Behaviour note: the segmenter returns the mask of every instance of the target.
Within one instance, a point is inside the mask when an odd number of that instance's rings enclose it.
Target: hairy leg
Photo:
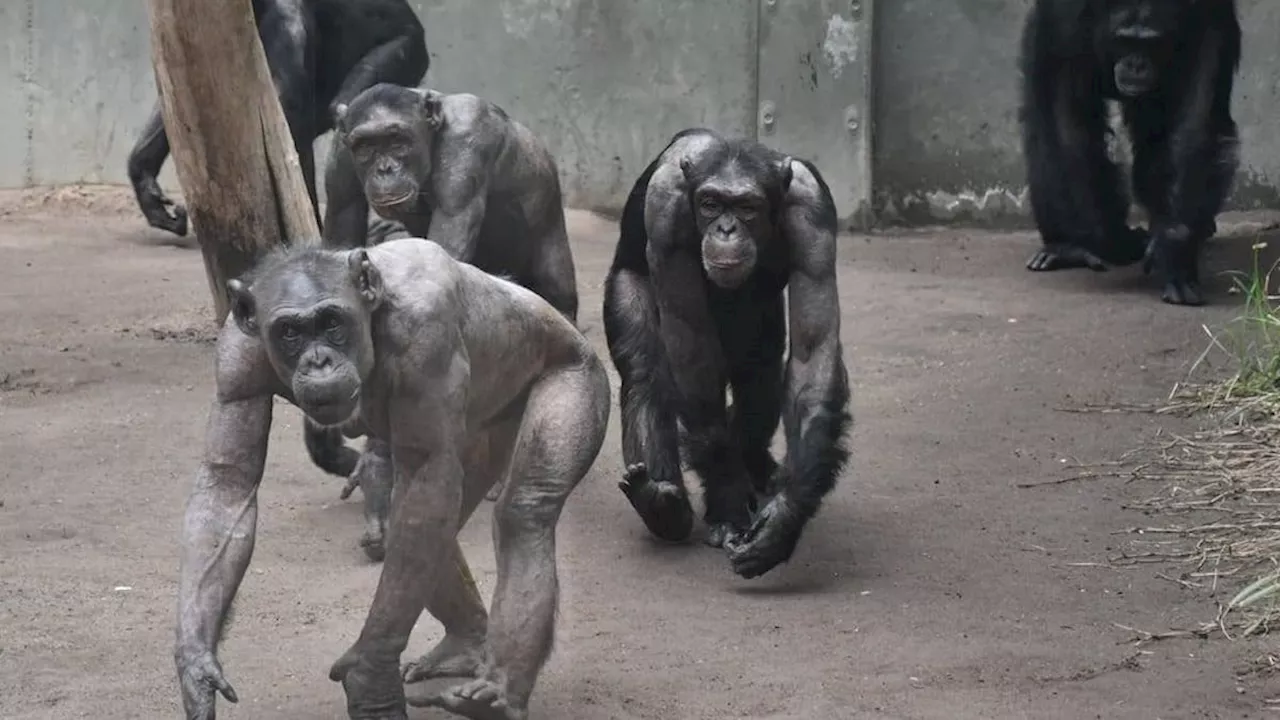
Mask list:
[[[541,296],[576,325],[579,301],[576,283],[576,273],[562,213],[552,230],[532,239],[536,260],[528,288]]]
[[[622,445],[625,473],[619,486],[652,534],[661,539],[674,542],[686,539],[692,531],[693,513],[683,479],[673,395],[673,381],[670,376],[665,351],[657,331],[658,315],[653,289],[648,279],[623,268],[609,272],[605,282],[604,317],[606,340],[612,360],[621,377]]]
[[[592,465],[602,445],[608,421],[610,398],[608,377],[597,362],[549,373],[532,390],[514,449],[508,481],[495,510],[494,537],[498,576],[487,641],[487,660],[477,679],[410,703],[441,707],[474,720],[525,720],[527,705],[542,667],[552,649],[558,597],[556,527],[566,501]]]
[[[157,103],[151,114],[128,158],[127,171],[139,206],[149,225],[182,236],[187,234],[187,215],[184,208],[176,204],[164,194],[158,183],[158,176],[170,150],[161,110]]]

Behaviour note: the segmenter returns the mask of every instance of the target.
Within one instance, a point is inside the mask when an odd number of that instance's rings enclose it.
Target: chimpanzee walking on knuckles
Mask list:
[[[813,163],[788,157],[753,141],[726,138],[703,128],[680,132],[638,178],[624,207],[619,240],[605,286],[604,319],[609,352],[621,377],[622,447],[626,471],[620,487],[652,534],[667,541],[682,541],[692,533],[693,514],[681,470],[679,423],[686,430],[683,444],[690,467],[704,480],[708,544],[728,550],[734,572],[752,579],[789,560],[808,521],[813,517],[847,461],[846,435],[851,425],[847,372],[843,362],[835,265],[837,216],[830,190]],[[781,416],[787,452],[781,465],[772,458],[768,448]],[[789,315],[790,351],[784,368],[783,356]],[[732,389],[733,405],[726,410],[726,386]],[[789,312],[784,312],[784,289],[788,294]]]
[[[206,449],[186,511],[182,543],[176,661],[188,719],[212,720],[217,692],[234,703],[237,696],[223,673],[216,654],[224,619],[251,559],[255,536],[258,488],[262,478],[275,394],[290,400],[321,428],[352,426],[390,448],[385,461],[374,468],[391,492],[385,564],[361,635],[329,672],[346,690],[349,717],[361,720],[405,720],[405,682],[434,677],[462,677],[460,684],[409,703],[442,707],[475,720],[522,720],[541,667],[551,651],[558,598],[556,528],[564,504],[598,455],[608,423],[611,392],[605,367],[585,338],[564,315],[533,292],[454,260],[434,242],[410,237],[388,241],[367,250],[283,249],[265,258],[247,278],[229,282],[233,318],[220,333],[216,354],[216,393],[207,428]],[[486,493],[507,475],[494,511],[494,541],[498,572],[491,617],[486,611],[455,536]],[[430,652],[401,670],[400,657],[424,605],[445,627],[445,636]]]
[[[496,105],[470,94],[444,94],[434,90],[383,84],[373,86],[338,108],[334,147],[326,173],[327,206],[323,231],[324,247],[349,248],[366,245],[371,238],[368,209],[404,228],[405,233],[437,242],[456,259],[507,278],[537,293],[574,323],[579,308],[575,272],[567,234],[559,176],[554,158],[538,137]],[[360,541],[370,559],[381,560],[388,488],[375,485],[378,475],[367,470],[386,461],[387,448],[375,439],[368,439],[363,455],[345,445],[342,432],[307,423],[304,434],[313,463],[331,474],[349,478],[343,498],[359,485],[365,498],[366,530]],[[501,487],[494,487],[488,499],[495,499]]]

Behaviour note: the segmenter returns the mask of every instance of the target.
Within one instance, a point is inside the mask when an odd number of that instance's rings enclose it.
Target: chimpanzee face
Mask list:
[[[228,281],[234,319],[244,333],[259,336],[266,346],[268,357],[281,381],[290,387],[296,405],[313,420],[323,426],[340,426],[359,412],[361,387],[373,369],[375,360],[371,328],[371,315],[381,301],[381,279],[363,249],[349,252],[307,251],[270,266],[248,286],[238,280]]]
[[[435,91],[387,85],[375,85],[354,98],[350,105],[337,108],[339,135],[350,153],[370,204],[378,211],[394,211],[398,207],[415,200],[430,180],[435,137],[442,123],[441,95]]]
[[[687,160],[681,161],[681,168],[687,180],[694,184],[692,199],[695,222],[701,237],[701,255],[704,269],[709,279],[716,285],[726,289],[737,288],[751,276],[762,248],[772,240],[775,220],[774,204],[780,202],[790,181],[790,162],[788,158],[784,170],[777,168],[753,168],[731,159],[704,176]]]
[[[1137,97],[1149,93],[1159,85],[1170,58],[1170,54],[1183,26],[1186,11],[1192,0],[1113,0],[1109,5],[1106,56],[1112,67],[1115,87],[1125,97]]]

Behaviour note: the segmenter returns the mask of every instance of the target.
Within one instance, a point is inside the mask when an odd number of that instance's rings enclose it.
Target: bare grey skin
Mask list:
[[[413,237],[355,250],[295,249],[270,254],[246,279],[229,281],[233,316],[220,333],[216,354],[216,392],[207,427],[206,451],[185,511],[175,657],[188,719],[213,720],[217,693],[234,703],[238,697],[222,672],[217,653],[223,623],[253,554],[258,490],[263,475],[274,396],[285,397],[321,428],[356,427],[387,449],[362,470],[393,491],[389,495],[385,561],[369,613],[358,639],[330,670],[330,678],[342,683],[352,720],[405,720],[407,704],[441,707],[475,720],[522,720],[542,666],[551,651],[558,598],[556,528],[563,506],[598,455],[607,427],[612,396],[603,363],[568,319],[531,291],[453,259],[436,243]],[[487,613],[455,537],[491,486],[506,479],[494,510],[493,532],[498,574],[493,604]],[[400,658],[423,607],[444,625],[446,636],[430,652],[401,668]],[[461,682],[441,692],[406,700],[405,683],[433,677],[460,677]]]
[[[367,245],[372,238],[367,219],[371,207],[380,217],[402,226],[408,234],[436,241],[456,259],[511,280],[539,294],[574,323],[578,309],[576,275],[566,229],[558,169],[546,146],[529,130],[496,105],[470,94],[443,94],[438,91],[384,83],[370,87],[336,109],[335,140],[325,179],[328,202],[322,240],[328,248],[351,248]],[[328,473],[349,478],[343,498],[359,485],[365,494],[388,490],[366,486],[359,453],[343,445],[343,434],[307,427],[307,445],[314,462]],[[371,559],[380,560],[383,551],[378,527],[370,525],[360,542]],[[363,456],[384,451],[376,444],[367,445]],[[495,488],[488,499],[495,499],[501,488]]]

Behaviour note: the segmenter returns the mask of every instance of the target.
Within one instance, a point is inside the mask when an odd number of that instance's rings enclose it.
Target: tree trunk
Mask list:
[[[164,122],[191,226],[201,247],[219,325],[223,323],[230,307],[225,282],[248,270],[262,253],[278,245],[318,242],[319,232],[298,159],[256,28],[250,0],[148,0],[153,63]]]

